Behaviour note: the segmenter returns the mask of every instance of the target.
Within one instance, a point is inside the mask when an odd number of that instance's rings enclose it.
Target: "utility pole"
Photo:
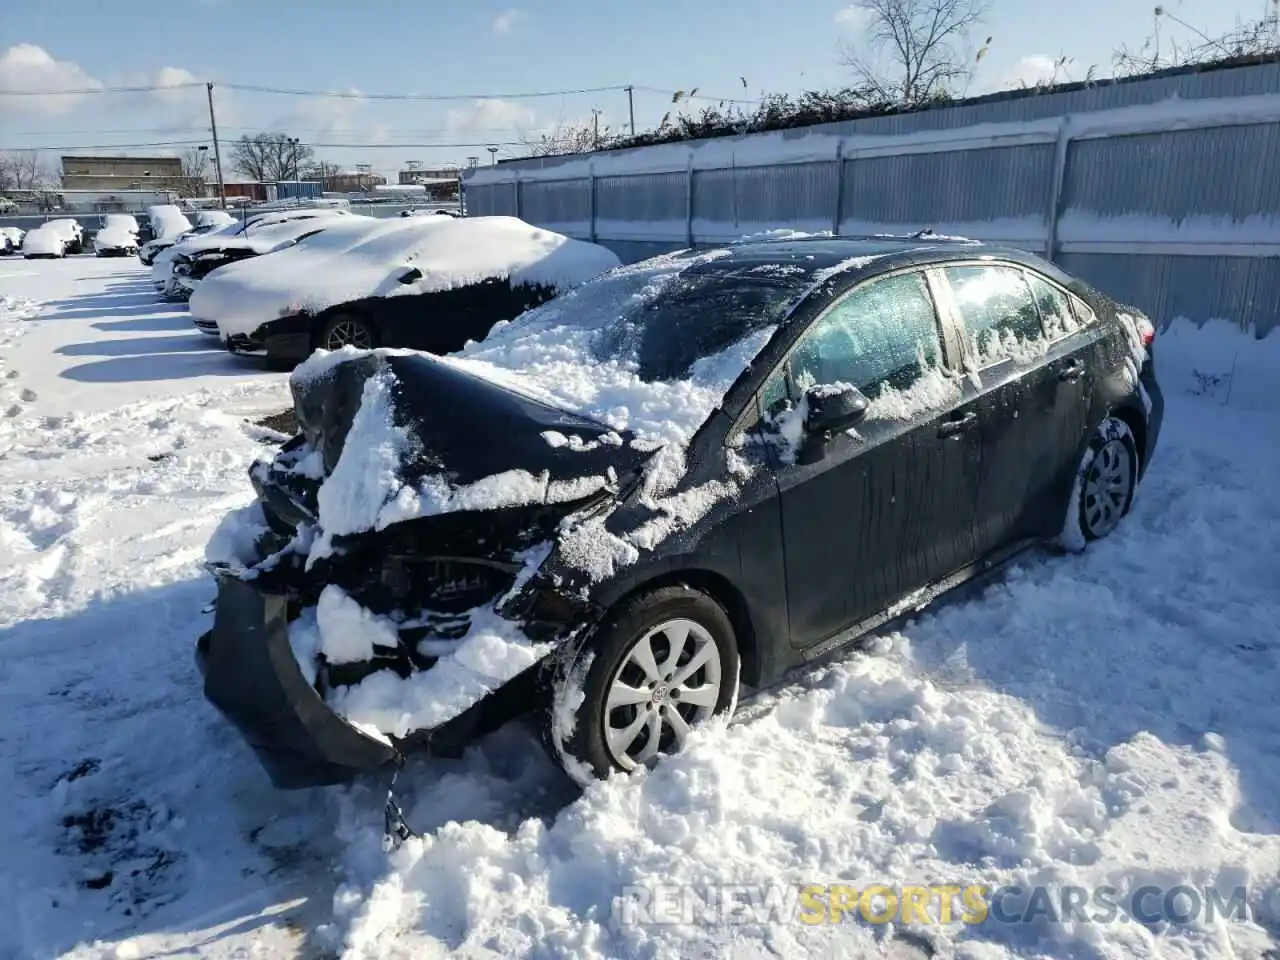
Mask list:
[[[598,150],[600,145],[599,128],[599,118],[601,111],[597,108],[593,107],[592,111],[593,117],[593,149]]]
[[[226,199],[216,122],[213,97],[213,82],[206,83],[212,137],[214,150],[216,172],[218,187],[220,208],[226,210]]]
[[[625,89],[628,97],[630,134],[633,139],[635,136],[634,101],[634,89],[632,85],[627,85]]]

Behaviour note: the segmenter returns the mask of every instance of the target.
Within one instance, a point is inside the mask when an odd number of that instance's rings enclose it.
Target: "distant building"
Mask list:
[[[374,187],[387,184],[387,180],[384,176],[370,172],[358,170],[340,170],[327,173],[323,179],[325,192],[346,193],[367,191]]]
[[[168,190],[187,194],[203,192],[203,183],[198,190],[192,191],[193,184],[183,173],[182,159],[176,157],[102,156],[61,156],[62,188],[69,190],[109,191],[114,190]]]
[[[458,196],[458,184],[461,172],[457,166],[451,165],[438,168],[427,168],[411,161],[397,175],[398,184],[402,186],[419,185],[426,185],[428,195],[431,199],[441,201],[456,200]]]

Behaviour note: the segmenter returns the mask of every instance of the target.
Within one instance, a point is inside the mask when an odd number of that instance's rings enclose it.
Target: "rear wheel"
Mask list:
[[[1135,441],[1128,425],[1118,418],[1108,417],[1100,423],[1085,455],[1079,475],[1079,494],[1076,506],[1081,531],[1086,541],[1101,539],[1113,532],[1132,506],[1138,474],[1138,459]]]
[[[332,351],[348,346],[360,349],[374,349],[379,343],[372,325],[362,318],[351,314],[339,314],[327,319],[316,336],[315,348]]]
[[[608,615],[588,643],[565,655],[549,687],[543,736],[566,772],[580,783],[653,764],[660,756],[682,749],[691,730],[715,716],[731,713],[738,699],[739,657],[734,629],[725,611],[709,596],[686,587],[674,585],[632,598]]]

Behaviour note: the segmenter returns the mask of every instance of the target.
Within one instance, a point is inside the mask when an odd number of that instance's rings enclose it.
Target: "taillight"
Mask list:
[[[1143,346],[1148,348],[1153,344],[1156,334],[1156,330],[1152,322],[1147,317],[1139,317],[1137,327]]]

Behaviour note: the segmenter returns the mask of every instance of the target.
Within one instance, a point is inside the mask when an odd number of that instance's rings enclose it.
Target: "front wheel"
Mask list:
[[[609,614],[587,643],[566,656],[551,682],[544,725],[544,738],[567,773],[582,785],[617,771],[627,772],[655,763],[660,756],[682,749],[692,729],[716,716],[732,713],[737,703],[740,659],[733,625],[722,607],[707,595],[684,586],[672,586],[634,597]]]
[[[332,317],[325,322],[316,336],[315,347],[329,351],[339,350],[347,346],[363,350],[374,349],[378,344],[378,339],[371,324],[360,317],[350,314],[340,314]]]

